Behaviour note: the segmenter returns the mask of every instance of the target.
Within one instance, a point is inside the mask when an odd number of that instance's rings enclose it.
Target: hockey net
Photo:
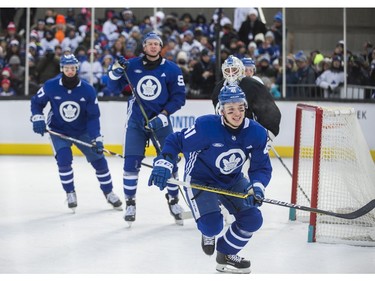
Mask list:
[[[354,109],[345,107],[321,107],[298,103],[296,111],[296,120],[293,163],[292,195],[291,202],[297,204],[339,213],[349,213],[355,211],[375,198],[375,166],[370,154],[368,146],[361,129]],[[309,222],[308,242],[339,243],[352,245],[375,246],[375,209],[360,218],[352,220],[345,219],[291,209],[290,220]]]

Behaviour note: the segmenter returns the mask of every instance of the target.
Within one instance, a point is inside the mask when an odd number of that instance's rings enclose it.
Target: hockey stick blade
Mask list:
[[[375,199],[372,200],[368,203],[362,207],[350,213],[337,213],[329,211],[322,210],[320,209],[303,206],[298,205],[277,200],[264,198],[263,201],[265,203],[291,208],[292,208],[304,211],[313,212],[318,214],[322,214],[336,217],[346,219],[355,219],[365,215],[371,211],[375,208]]]
[[[318,214],[322,214],[336,217],[346,219],[355,219],[367,214],[375,208],[375,198],[368,203],[362,207],[355,211],[350,213],[337,213],[329,211],[309,207],[281,201],[272,199],[263,198],[262,202],[279,206],[296,209],[304,211],[313,212]],[[239,198],[246,198],[252,195],[252,193],[245,193],[235,192],[228,190],[213,187],[187,183],[187,182],[178,181],[173,179],[169,179],[168,182],[174,184],[182,185],[186,187],[206,191],[216,193],[218,194],[231,196]]]

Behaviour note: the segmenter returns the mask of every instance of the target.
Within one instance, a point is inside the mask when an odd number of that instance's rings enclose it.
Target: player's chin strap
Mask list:
[[[329,211],[319,209],[295,204],[272,199],[263,198],[261,200],[262,202],[279,206],[301,210],[316,213],[318,214],[332,216],[345,219],[355,219],[360,217],[372,211],[375,207],[375,199],[371,200],[370,202],[358,209],[353,212],[349,213],[337,213]],[[251,188],[249,193],[244,193],[236,192],[219,188],[190,183],[186,182],[178,181],[174,179],[169,179],[168,182],[169,183],[181,185],[186,187],[210,192],[223,195],[231,196],[244,199],[248,197],[253,195],[253,191]]]

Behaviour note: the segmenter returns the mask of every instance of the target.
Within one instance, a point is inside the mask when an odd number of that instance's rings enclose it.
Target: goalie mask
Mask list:
[[[225,104],[228,103],[243,103],[245,106],[245,108],[248,108],[248,104],[244,93],[240,87],[236,85],[229,85],[222,87],[222,88],[218,97],[219,101],[219,110],[222,111]]]
[[[222,65],[222,70],[223,76],[229,84],[232,84],[237,82],[244,77],[244,74],[245,68],[241,60],[232,55],[230,55],[224,62]]]

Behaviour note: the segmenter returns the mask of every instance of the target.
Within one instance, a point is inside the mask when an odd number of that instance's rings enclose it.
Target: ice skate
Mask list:
[[[136,214],[136,207],[135,198],[126,198],[126,207],[124,216],[124,220],[129,224],[129,228],[135,220]]]
[[[116,210],[122,211],[122,203],[118,196],[112,191],[109,193],[105,194],[105,196],[107,200],[108,203],[112,205],[112,207]]]
[[[178,203],[179,200],[178,197],[174,197],[170,196],[167,192],[166,196],[167,202],[168,200],[168,205],[171,215],[174,217],[176,224],[181,225],[183,225],[183,219],[182,217],[183,209]]]
[[[77,197],[75,191],[73,191],[68,193],[67,194],[67,199],[68,207],[73,211],[71,212],[75,213],[75,210],[77,206]]]
[[[217,255],[216,259],[217,263],[216,270],[220,272],[228,273],[243,274],[248,274],[251,272],[250,267],[250,261],[243,258],[237,255],[226,255],[222,253],[218,252],[217,251]]]
[[[215,236],[211,237],[206,236],[202,234],[201,245],[203,250],[205,254],[211,256],[215,251]]]

